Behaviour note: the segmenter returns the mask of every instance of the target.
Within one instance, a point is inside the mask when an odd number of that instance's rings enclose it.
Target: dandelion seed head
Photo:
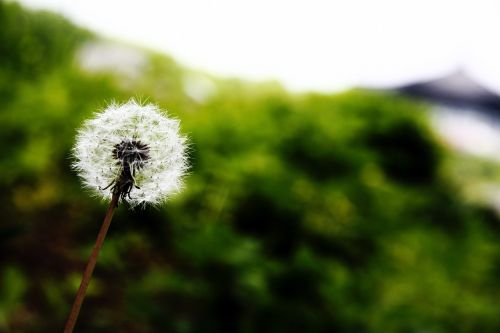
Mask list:
[[[127,187],[119,188],[121,194],[121,200],[126,200],[132,207],[147,204],[159,204],[180,190],[182,186],[182,177],[187,172],[186,138],[179,133],[179,121],[165,116],[158,106],[151,104],[141,105],[133,99],[124,104],[111,104],[103,111],[97,114],[91,119],[86,121],[78,132],[76,143],[73,149],[75,160],[73,166],[78,172],[85,186],[104,199],[110,199],[117,185]],[[129,183],[125,184],[121,181],[124,177],[128,179]]]

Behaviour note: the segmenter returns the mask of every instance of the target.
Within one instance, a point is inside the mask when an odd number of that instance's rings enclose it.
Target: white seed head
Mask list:
[[[125,200],[133,207],[138,205],[153,204],[159,204],[180,190],[182,177],[187,169],[186,144],[186,138],[179,133],[179,121],[165,116],[158,106],[151,104],[141,105],[133,99],[124,104],[112,104],[91,119],[86,121],[78,132],[76,143],[73,149],[75,160],[73,166],[83,180],[84,185],[106,200],[111,198],[113,191],[121,192],[121,200]],[[123,181],[124,178],[128,179],[128,183]]]

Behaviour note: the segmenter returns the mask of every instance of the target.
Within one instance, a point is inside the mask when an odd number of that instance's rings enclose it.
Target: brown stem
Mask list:
[[[91,277],[96,264],[97,258],[104,241],[105,237],[110,225],[114,211],[117,206],[120,194],[121,193],[113,193],[112,199],[98,235],[93,249],[84,272],[80,286],[77,293],[63,333],[72,333],[80,311],[81,306],[85,296],[87,288],[90,282]]]

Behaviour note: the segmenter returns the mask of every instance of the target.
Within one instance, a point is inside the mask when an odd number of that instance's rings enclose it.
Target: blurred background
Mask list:
[[[190,170],[184,191],[162,207],[131,210],[121,205],[114,218],[76,327],[76,332],[500,332],[500,171],[499,167],[500,135],[500,47],[494,42],[500,25],[494,16],[500,8],[492,1],[348,1],[182,1],[100,1],[29,0],[0,2],[0,201],[0,332],[61,332],[107,205],[84,190],[70,166],[76,131],[83,121],[112,101],[123,102],[133,97],[158,104],[181,120],[182,130],[191,140]]]

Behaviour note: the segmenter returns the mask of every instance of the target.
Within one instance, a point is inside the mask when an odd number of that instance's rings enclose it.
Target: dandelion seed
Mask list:
[[[176,192],[181,188],[181,180],[187,169],[186,156],[186,140],[179,132],[179,122],[163,115],[158,107],[152,104],[140,105],[134,99],[124,104],[113,104],[84,124],[77,137],[77,141],[73,151],[76,160],[73,166],[79,173],[85,185],[104,199],[110,199],[114,192],[120,192],[121,201],[126,201],[132,206],[148,204],[159,204]]]

